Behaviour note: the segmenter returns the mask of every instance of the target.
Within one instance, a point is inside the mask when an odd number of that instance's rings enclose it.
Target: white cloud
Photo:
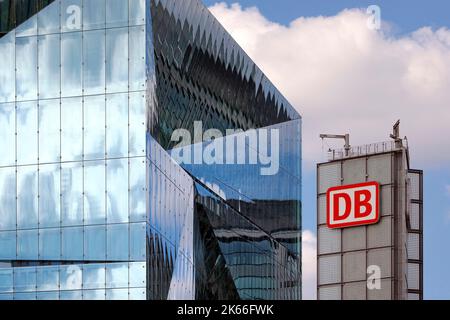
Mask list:
[[[315,300],[316,298],[316,238],[314,234],[310,230],[306,230],[302,232],[302,292],[303,300]]]
[[[210,7],[211,11],[302,115],[304,120],[304,158],[308,169],[312,169],[315,162],[323,160],[319,133],[350,133],[352,145],[357,145],[388,140],[392,124],[398,119],[402,119],[401,134],[409,137],[413,166],[441,167],[450,162],[450,148],[445,147],[446,140],[450,135],[450,30],[443,28],[435,31],[427,27],[422,28],[411,34],[395,38],[387,31],[377,32],[367,29],[367,15],[359,9],[345,10],[335,16],[325,17],[298,18],[286,26],[269,21],[255,8],[243,9],[238,3],[230,6],[220,3]]]

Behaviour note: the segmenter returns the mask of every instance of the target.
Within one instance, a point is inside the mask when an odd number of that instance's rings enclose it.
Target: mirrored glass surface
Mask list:
[[[129,158],[129,182],[130,186],[129,197],[129,211],[130,221],[135,222],[146,221],[146,179],[145,175],[146,169],[146,158],[142,157],[136,158]]]
[[[105,20],[106,0],[90,0],[83,2],[83,29],[86,30],[105,28]]]
[[[105,203],[106,199],[105,178],[106,180],[105,173],[106,169],[105,165],[105,161],[92,161],[84,163],[84,225],[95,224],[102,224],[106,223],[106,208]]]
[[[129,258],[129,224],[111,224],[107,226],[107,260],[112,261],[127,261]]]
[[[146,142],[146,128],[145,105],[146,107],[145,98],[145,94],[141,92],[134,92],[130,94],[129,109],[129,119],[130,123],[129,134],[129,150],[130,156],[145,156]]]
[[[71,32],[78,31],[82,30],[83,17],[82,4],[82,0],[61,0],[61,28],[62,32]]]
[[[65,33],[61,35],[61,96],[66,97],[81,96],[82,92],[82,42],[82,32],[73,32],[71,33]]]
[[[17,168],[17,223],[19,229],[37,228],[38,224],[38,170],[37,166],[24,166]]]
[[[61,222],[63,226],[70,226],[83,225],[83,170],[82,163],[63,163],[61,170]]]
[[[99,226],[86,226],[84,230],[84,254],[85,260],[100,261],[104,261],[106,258],[106,225],[101,225]]]
[[[54,291],[59,290],[59,267],[57,266],[46,266],[44,267],[38,267],[37,270],[37,290],[40,291]]]
[[[58,228],[54,228],[52,229],[39,229],[39,260],[61,260],[61,230]]]
[[[128,28],[115,28],[106,30],[106,91],[109,93],[120,92],[124,92],[128,90]]]
[[[106,264],[106,287],[109,288],[123,288],[128,287],[129,276],[128,271],[129,273],[128,263],[116,263],[112,264]]]
[[[105,281],[106,273],[105,264],[84,264],[83,267],[83,289],[98,289],[105,288]]]
[[[37,16],[38,18],[38,32],[40,35],[56,33],[60,33],[60,1],[56,1],[54,2],[38,12]]]
[[[118,159],[116,160],[108,160],[106,168],[107,172],[107,219],[108,223],[121,223],[129,221],[128,206],[128,159]]]
[[[105,95],[100,95],[98,96],[88,96],[84,98],[84,160],[101,159],[105,159],[105,139],[106,131],[105,127],[106,123],[105,106]]]
[[[101,30],[83,32],[83,83],[84,94],[96,94],[105,93],[105,41],[105,29]]]
[[[107,145],[107,154],[108,158],[113,158],[126,157],[128,154],[128,94],[114,94],[106,96],[106,115],[107,119],[106,123],[107,127],[107,135],[106,139]]]
[[[146,223],[131,223],[130,226],[130,260],[137,261],[145,260],[146,254]],[[131,270],[130,273],[131,276]]]
[[[0,234],[0,260],[15,260],[16,258],[16,232],[14,231],[1,231]]]
[[[38,137],[37,133],[38,129],[38,108],[36,102],[22,102],[17,104],[17,114],[16,118],[17,134],[17,165],[30,164],[36,164],[38,161]]]
[[[129,24],[130,26],[137,25],[141,25],[145,24],[145,0],[129,0]]]
[[[37,39],[36,35],[31,37],[26,37],[16,38],[16,89],[17,101],[32,100],[37,100],[37,59],[38,55],[37,48]]]
[[[106,28],[119,27],[123,27],[128,25],[128,6],[129,8],[128,0],[108,0],[106,8]]]
[[[40,100],[39,105],[39,155],[39,163],[52,163],[60,161],[60,155],[61,151],[60,144],[61,143],[60,138],[60,99],[53,99],[51,100]]]
[[[39,227],[41,228],[56,227],[60,225],[61,191],[60,187],[61,183],[60,174],[61,172],[59,163],[56,165],[41,165],[39,168]]]
[[[38,67],[39,83],[38,87],[39,89],[38,93],[40,99],[55,98],[60,96],[60,90],[61,74],[60,76],[61,67],[60,34],[51,34],[53,35],[38,36]]]
[[[13,268],[1,268],[0,271],[0,293],[2,293],[13,292],[14,284]]]
[[[14,268],[14,290],[17,292],[22,292],[35,291],[36,289],[36,284],[37,276],[36,267],[23,267],[19,268]]]
[[[16,32],[12,31],[0,39],[0,61],[2,61],[2,66],[0,69],[0,83],[2,83],[2,86],[0,86],[0,102],[11,102],[15,100],[15,89],[16,85],[15,76],[15,33]]]
[[[82,261],[83,259],[84,247],[83,242],[84,236],[83,232],[83,227],[65,227],[61,229],[61,259],[68,261]]]
[[[15,167],[0,168],[0,230],[16,230],[16,171]]]
[[[63,290],[78,290],[82,288],[82,268],[78,265],[61,265],[60,268],[60,289]]]
[[[65,98],[61,100],[61,162],[74,161],[81,161],[83,153],[83,106],[81,98]]]
[[[38,260],[38,230],[21,230],[17,231],[17,259],[22,260]]]

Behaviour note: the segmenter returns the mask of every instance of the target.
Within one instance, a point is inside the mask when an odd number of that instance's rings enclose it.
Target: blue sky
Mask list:
[[[423,27],[428,26],[435,30],[444,27],[450,28],[450,1],[442,0],[421,1],[413,0],[379,1],[343,0],[339,1],[321,0],[310,1],[302,0],[258,0],[220,1],[204,0],[205,5],[210,6],[218,2],[239,3],[243,9],[253,6],[257,7],[261,13],[267,20],[287,26],[292,21],[300,17],[334,16],[346,8],[365,8],[373,4],[380,6],[383,21],[387,21],[393,28],[390,36],[397,37],[404,37]],[[416,148],[412,156],[412,167],[417,167],[425,171],[424,181],[425,211],[424,223],[425,277],[425,299],[450,299],[450,252],[447,248],[450,243],[450,163],[444,155],[440,161],[434,161],[439,155],[438,149],[434,156],[427,156],[427,152]],[[303,175],[303,229],[315,230],[315,171],[307,168]],[[429,143],[421,141],[422,145],[432,144],[432,140],[441,139],[442,144],[433,143],[434,148],[444,148],[444,137],[429,135],[423,139],[430,139]],[[410,143],[414,149],[414,140],[410,139]],[[360,141],[363,143],[378,142],[374,141]],[[450,124],[446,132],[450,135]],[[380,129],[382,135],[387,129]],[[450,78],[450,69],[446,73]],[[422,132],[417,127],[416,132]],[[321,144],[319,138],[316,144]],[[450,100],[447,105],[450,109]],[[333,127],[329,131],[335,131]]]

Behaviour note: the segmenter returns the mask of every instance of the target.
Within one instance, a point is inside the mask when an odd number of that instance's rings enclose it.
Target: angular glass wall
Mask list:
[[[29,1],[28,19],[0,39],[0,57],[6,64],[0,71],[0,90],[0,136],[7,150],[0,157],[0,290],[0,299],[147,299],[146,232],[146,173],[145,78],[145,0],[56,0],[36,14],[32,5],[38,1]],[[22,1],[3,1],[2,6],[13,3],[14,16],[19,24],[17,5]],[[28,6],[19,6],[24,11]]]

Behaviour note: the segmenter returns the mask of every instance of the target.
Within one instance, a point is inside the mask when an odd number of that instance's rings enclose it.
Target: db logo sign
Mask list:
[[[339,228],[371,224],[377,223],[379,219],[379,184],[376,182],[368,182],[359,184],[334,187],[327,190],[327,224],[329,228]]]

